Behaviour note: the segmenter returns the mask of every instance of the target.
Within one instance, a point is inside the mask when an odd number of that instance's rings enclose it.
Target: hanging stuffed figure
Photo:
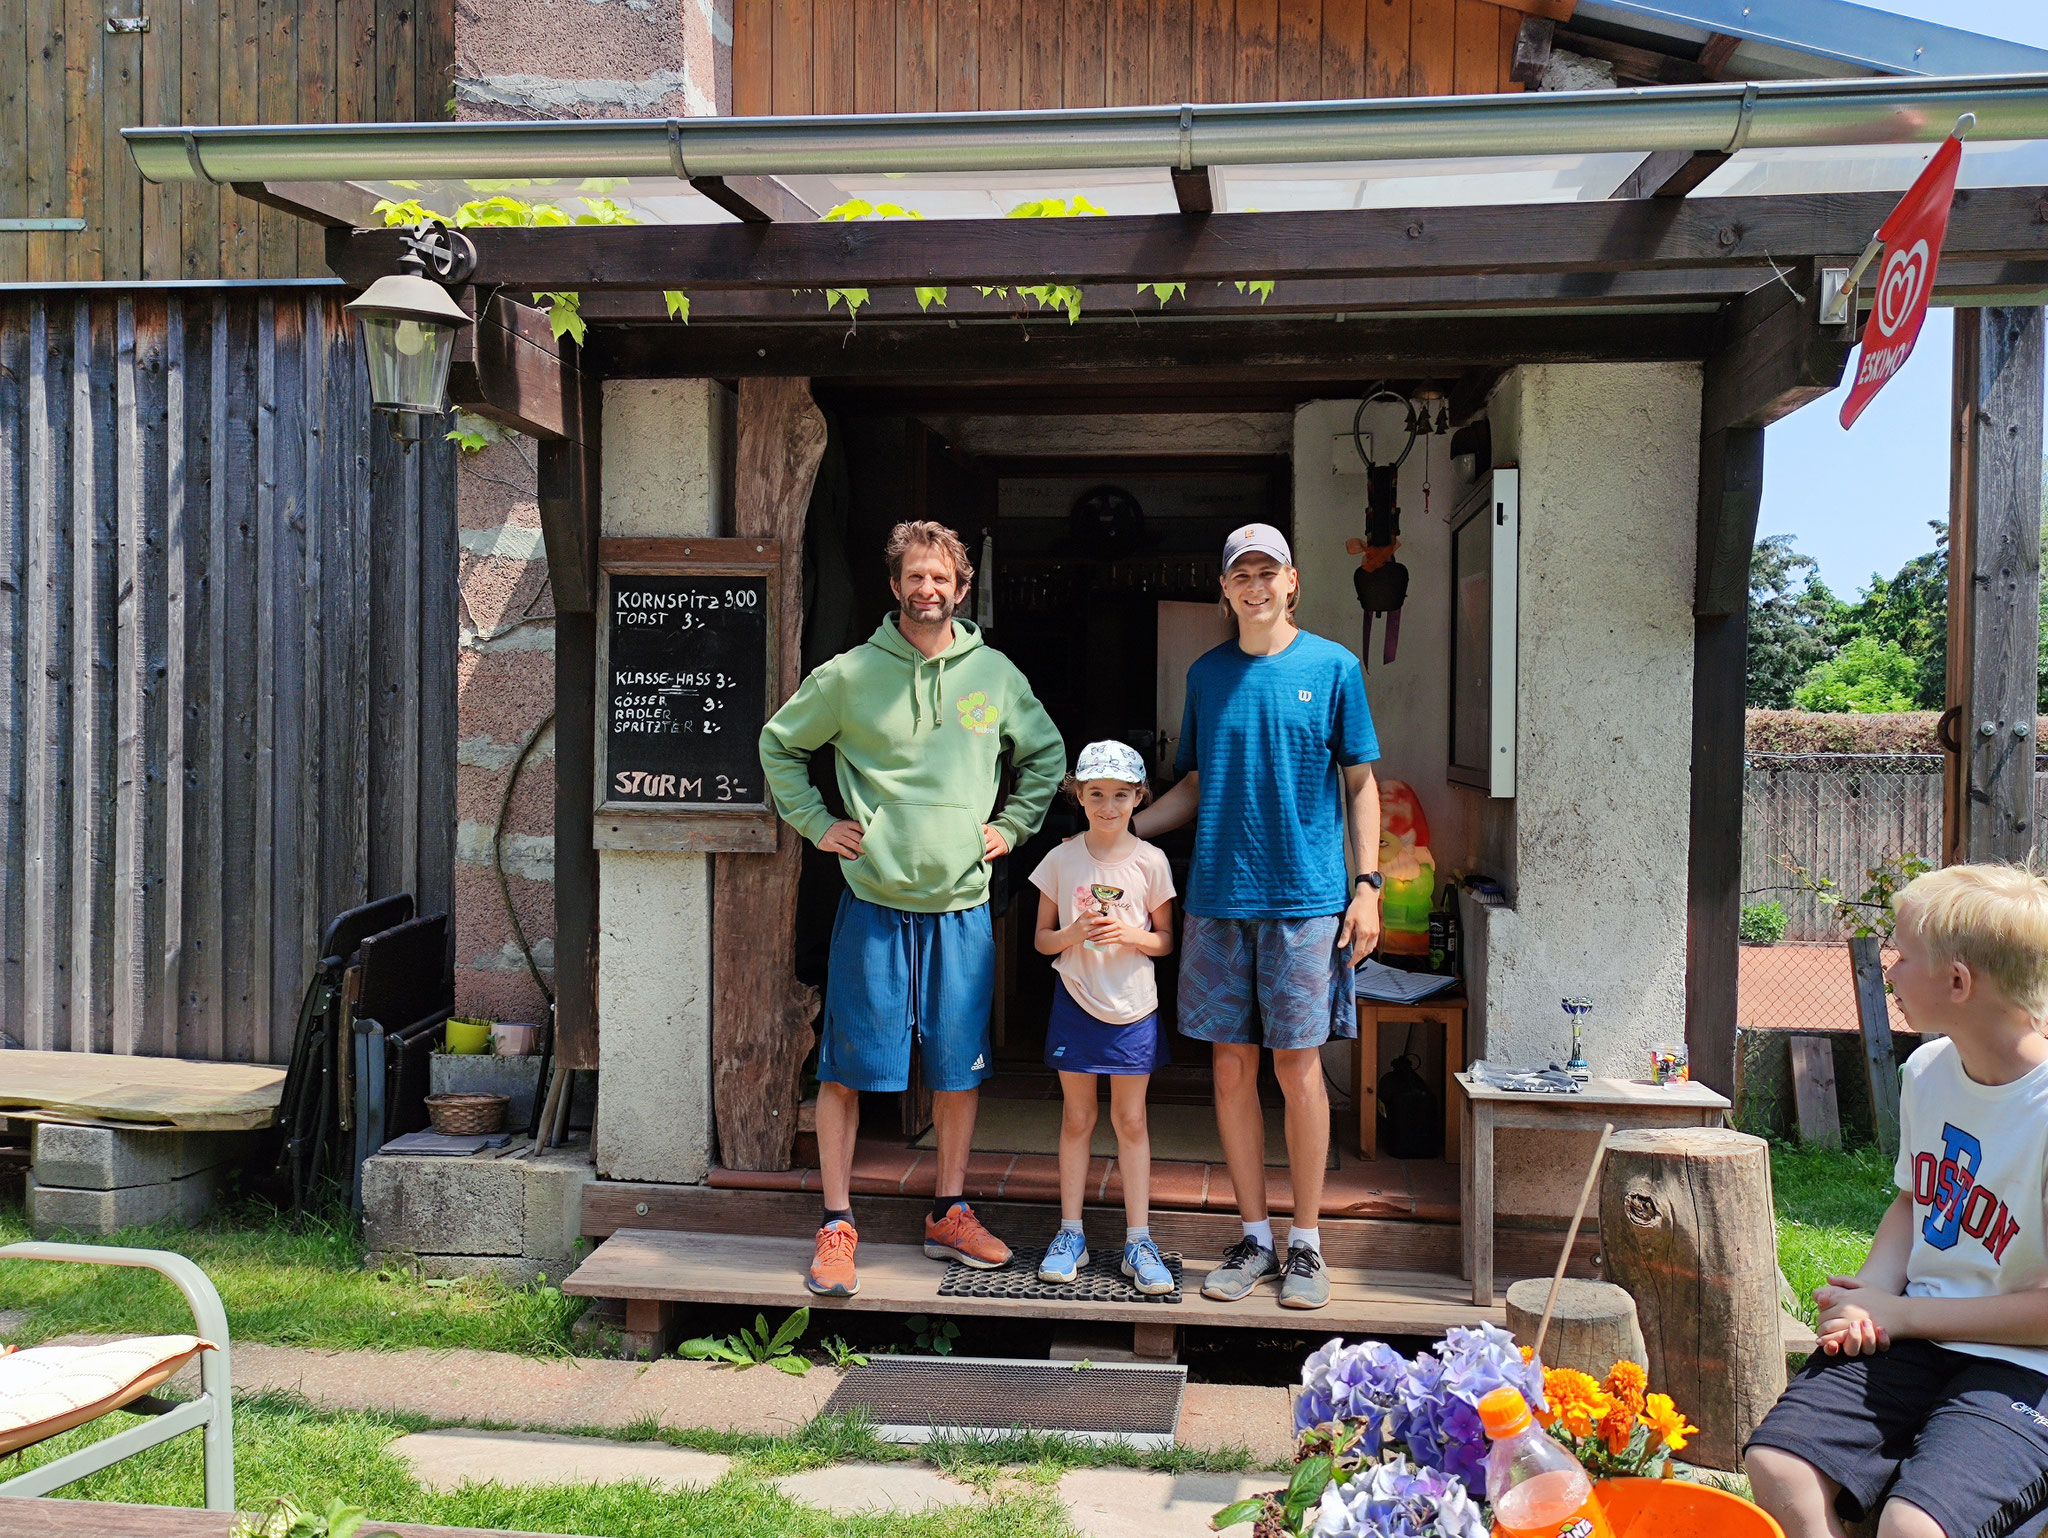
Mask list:
[[[1394,556],[1399,546],[1399,509],[1395,502],[1399,460],[1392,464],[1367,466],[1368,493],[1365,540],[1348,539],[1345,550],[1362,558],[1353,578],[1358,599],[1365,613],[1362,664],[1369,669],[1374,617],[1386,614],[1382,664],[1393,664],[1397,654],[1401,610],[1407,595],[1410,573]]]

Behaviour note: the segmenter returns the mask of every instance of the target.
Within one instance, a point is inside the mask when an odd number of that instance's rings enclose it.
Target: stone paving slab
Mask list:
[[[1259,1466],[1289,1466],[1293,1463],[1292,1390],[1282,1387],[1208,1384],[1186,1385],[1175,1439],[1180,1446],[1205,1453],[1247,1448]]]
[[[621,1442],[599,1438],[516,1432],[441,1429],[402,1436],[389,1445],[389,1451],[406,1461],[415,1477],[428,1488],[446,1493],[466,1484],[535,1485],[573,1485],[647,1481],[669,1490],[713,1485],[731,1468],[730,1458],[655,1442]]]
[[[784,1495],[843,1516],[879,1511],[909,1512],[971,1503],[978,1498],[973,1490],[917,1465],[847,1464],[814,1470],[772,1481]]]
[[[295,1393],[322,1410],[398,1410],[451,1420],[547,1427],[619,1429],[649,1416],[666,1426],[766,1434],[789,1433],[815,1418],[838,1383],[836,1371],[819,1367],[800,1379],[762,1366],[741,1371],[711,1363],[667,1359],[649,1364],[579,1358],[535,1359],[513,1354],[464,1350],[330,1351],[236,1343],[232,1345],[231,1366],[235,1389],[249,1393],[271,1390]],[[195,1368],[186,1375],[196,1390]]]
[[[1056,1490],[1076,1528],[1088,1538],[1214,1538],[1208,1520],[1225,1505],[1283,1485],[1282,1475],[1165,1474],[1123,1469],[1103,1468],[1074,1470],[1061,1478]]]

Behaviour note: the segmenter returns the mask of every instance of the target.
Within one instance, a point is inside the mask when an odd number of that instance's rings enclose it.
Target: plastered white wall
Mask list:
[[[704,1180],[715,1155],[711,1092],[711,859],[703,855],[600,850],[597,990],[602,1052],[595,1152],[598,1172],[606,1178],[692,1183]],[[711,380],[613,381],[604,385],[602,532],[607,538],[706,535],[718,533],[724,497],[727,394]]]
[[[1696,364],[1553,365],[1515,370],[1500,386],[1491,409],[1497,463],[1519,462],[1522,474],[1516,799],[1497,829],[1509,849],[1508,907],[1478,910],[1486,1055],[1526,1066],[1562,1058],[1569,1040],[1560,998],[1581,993],[1595,1004],[1585,1049],[1595,1074],[1642,1078],[1652,1042],[1683,1040],[1696,502],[1700,376]]]

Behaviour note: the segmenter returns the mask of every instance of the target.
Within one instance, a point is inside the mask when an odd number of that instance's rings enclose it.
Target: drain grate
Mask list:
[[[1088,1264],[1080,1269],[1074,1283],[1050,1284],[1038,1279],[1035,1262],[1016,1253],[1003,1267],[983,1271],[953,1261],[939,1285],[939,1296],[1064,1301],[1083,1303],[1151,1303],[1176,1305],[1182,1302],[1182,1260],[1179,1252],[1163,1252],[1163,1257],[1174,1279],[1174,1290],[1169,1294],[1151,1295],[1141,1294],[1120,1271],[1121,1250],[1109,1254],[1091,1250]],[[1042,1253],[1043,1246],[1029,1253]]]
[[[825,1414],[861,1413],[872,1419],[882,1440],[921,1443],[944,1431],[992,1435],[1015,1430],[1055,1432],[1089,1443],[1121,1443],[1145,1451],[1172,1447],[1187,1370],[1183,1366],[1031,1362],[996,1359],[882,1356],[847,1372],[823,1409]]]

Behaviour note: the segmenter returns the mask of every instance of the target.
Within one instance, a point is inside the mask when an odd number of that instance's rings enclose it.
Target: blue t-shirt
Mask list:
[[[1196,838],[1185,902],[1187,912],[1214,918],[1301,918],[1342,913],[1349,899],[1341,768],[1375,761],[1380,753],[1358,661],[1346,648],[1302,631],[1282,652],[1271,656],[1249,656],[1233,639],[1203,654],[1189,670],[1176,770],[1201,773]]]

